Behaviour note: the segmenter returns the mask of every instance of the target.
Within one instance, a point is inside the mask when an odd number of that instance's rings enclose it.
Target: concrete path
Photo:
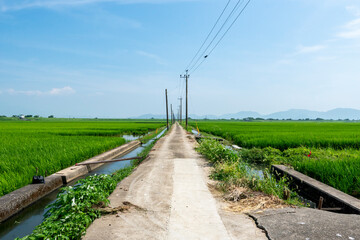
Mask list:
[[[253,220],[242,214],[235,214],[223,211],[220,205],[210,192],[207,186],[208,177],[204,170],[206,163],[194,150],[196,143],[192,136],[187,133],[176,123],[167,135],[158,141],[148,159],[141,164],[130,176],[122,181],[110,197],[111,207],[118,207],[123,205],[126,201],[135,206],[122,213],[104,216],[97,220],[90,226],[84,239],[104,239],[108,240],[117,239],[206,239],[219,239],[223,240],[232,239],[252,240],[257,239],[267,239],[264,233],[257,228]]]
[[[343,239],[350,240],[360,240],[360,215],[348,214],[341,214],[307,208],[291,209],[286,209],[270,210],[254,212],[254,213],[249,214],[255,219],[260,227],[265,229],[268,235],[269,239],[274,240],[284,240],[282,239],[293,240],[301,239],[306,240],[339,240]]]

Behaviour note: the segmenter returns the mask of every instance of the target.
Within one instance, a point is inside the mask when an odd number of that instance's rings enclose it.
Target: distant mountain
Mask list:
[[[292,120],[304,119],[308,118],[311,119],[315,119],[320,118],[328,120],[331,119],[336,120],[340,119],[344,119],[359,120],[360,118],[360,110],[348,108],[339,108],[324,112],[316,111],[312,111],[300,109],[292,109],[287,111],[279,112],[278,112],[264,116],[265,118],[282,119],[294,119]]]
[[[336,109],[335,109],[325,112],[322,118],[327,119],[350,119],[359,120],[360,118],[360,110],[353,109],[349,108],[338,108]]]
[[[301,119],[305,119],[307,118],[312,119],[321,118],[321,112],[313,111],[302,109],[291,109],[287,111],[283,111],[274,113],[264,116],[265,118],[282,119],[295,119],[293,120]]]
[[[266,115],[262,115],[256,112],[250,111],[243,111],[236,113],[220,115],[221,116],[211,115],[202,115],[190,114],[189,117],[193,119],[242,119],[251,117],[253,118],[257,118],[270,119],[268,118],[277,119],[290,119],[294,120],[305,119],[315,119],[319,118],[327,120],[334,119],[332,120],[345,119],[356,120],[360,120],[360,110],[348,108],[337,108],[325,112],[317,111],[313,111],[302,109],[291,109],[287,111],[276,112],[271,114]],[[150,118],[159,119],[164,119],[167,117],[164,115],[145,114],[136,118],[141,119],[152,119]]]
[[[250,111],[242,111],[237,113],[231,114],[225,114],[220,116],[219,118],[222,119],[230,119],[232,118],[237,119],[241,119],[250,117],[257,118],[262,118],[263,116],[256,112]]]
[[[166,117],[166,115],[162,115],[158,114],[159,115],[151,114],[146,114],[136,117],[133,118],[135,119],[150,119],[154,118],[155,119],[165,119]]]

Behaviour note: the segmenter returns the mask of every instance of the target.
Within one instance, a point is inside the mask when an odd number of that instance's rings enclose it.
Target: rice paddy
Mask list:
[[[149,132],[165,125],[163,122],[149,121],[96,120],[95,120],[56,120],[30,121],[0,121],[0,196],[6,194],[30,183],[33,175],[40,175],[47,176],[58,171],[123,144],[127,141],[120,136],[127,134],[138,135],[143,135]]]
[[[217,136],[220,136],[244,148],[241,153],[243,159],[250,162],[259,164],[281,164],[290,165],[299,171],[305,174],[353,196],[360,198],[360,123],[334,122],[251,122],[229,121],[199,121],[197,124],[200,130]],[[192,127],[196,127],[196,122],[191,122]]]

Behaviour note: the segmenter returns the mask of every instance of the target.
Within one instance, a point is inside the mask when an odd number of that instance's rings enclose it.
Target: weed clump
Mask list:
[[[260,191],[270,195],[272,195],[284,200],[288,203],[293,203],[300,204],[300,203],[295,192],[291,192],[290,196],[285,196],[285,192],[289,191],[288,179],[284,177],[278,180],[267,170],[263,171],[263,176],[261,176],[254,171],[249,163],[243,160],[244,156],[254,159],[258,162],[264,162],[261,160],[265,155],[261,149],[251,150],[246,150],[246,153],[239,154],[231,150],[214,140],[207,139],[202,141],[197,149],[202,154],[208,158],[214,165],[214,169],[211,176],[214,179],[222,182],[224,189],[233,186],[246,187],[256,191]]]

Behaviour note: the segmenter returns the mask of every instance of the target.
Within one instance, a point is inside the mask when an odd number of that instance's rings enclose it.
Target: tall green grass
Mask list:
[[[291,165],[297,170],[307,175],[353,196],[360,198],[360,123],[332,122],[242,122],[220,121],[201,121],[197,123],[201,131],[204,131],[224,138],[235,143],[244,148],[240,154],[241,158],[245,161],[258,164],[274,164],[272,163]],[[311,150],[311,154],[308,158],[308,156]],[[195,126],[194,122],[190,123]]]
[[[259,148],[272,147],[281,150],[303,146],[310,147],[332,148],[337,149],[351,148],[360,149],[360,123],[332,122],[255,122],[221,121],[198,121],[197,123],[200,130],[218,136],[222,137],[233,142],[238,145],[246,148],[259,147]],[[189,122],[193,127],[197,126],[195,122]]]
[[[56,120],[48,121],[6,121],[0,122],[0,196],[1,196],[30,183],[33,175],[36,175],[36,168],[39,175],[49,175],[77,163],[121,145],[125,143],[124,139],[119,136],[127,134],[143,135],[164,125],[165,124],[160,122],[110,121],[78,121],[62,121]]]

